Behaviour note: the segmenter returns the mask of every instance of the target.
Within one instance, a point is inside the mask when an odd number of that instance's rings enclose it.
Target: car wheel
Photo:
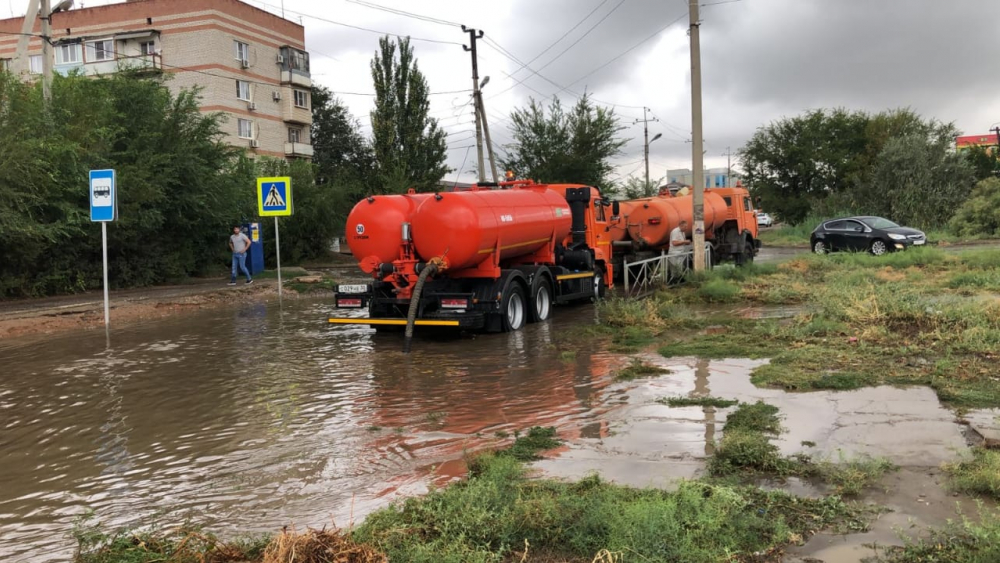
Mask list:
[[[813,253],[821,255],[828,254],[829,250],[827,246],[823,240],[816,240],[813,244]]]
[[[880,240],[876,240],[871,243],[870,249],[870,253],[874,256],[881,256],[887,254],[889,251],[889,247],[884,241]]]

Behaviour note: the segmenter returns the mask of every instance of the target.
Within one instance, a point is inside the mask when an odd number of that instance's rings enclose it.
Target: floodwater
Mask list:
[[[0,352],[0,561],[66,561],[76,545],[70,533],[76,520],[87,512],[110,527],[195,522],[216,533],[273,532],[290,523],[300,526],[347,525],[400,496],[417,494],[462,476],[464,452],[503,444],[495,434],[538,425],[556,425],[565,437],[589,433],[601,411],[598,394],[622,360],[573,337],[572,326],[595,321],[593,306],[559,309],[554,320],[511,334],[414,340],[414,353],[403,356],[400,335],[375,335],[367,328],[332,328],[325,321],[333,312],[327,302],[300,301],[235,307],[105,333],[98,330],[65,337],[4,342]],[[576,351],[572,361],[559,357],[562,351]]]

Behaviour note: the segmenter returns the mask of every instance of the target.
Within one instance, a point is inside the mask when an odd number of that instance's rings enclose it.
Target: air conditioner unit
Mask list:
[[[247,59],[243,59],[240,61],[240,65],[242,69],[246,69],[250,68],[250,64],[248,60]]]
[[[284,55],[278,54],[276,58],[276,63],[279,64],[283,64],[285,61]]]
[[[255,111],[257,108],[256,104],[253,102],[249,102],[251,103],[248,103],[247,107],[249,111]]]
[[[273,101],[278,102],[281,100],[281,95],[278,91],[273,91],[272,93]]]
[[[259,141],[255,139],[249,141],[249,146],[252,148],[259,148]]]

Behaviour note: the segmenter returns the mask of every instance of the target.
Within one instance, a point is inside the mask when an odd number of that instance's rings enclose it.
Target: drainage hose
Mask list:
[[[439,260],[431,260],[420,273],[417,281],[414,287],[408,312],[404,338],[403,353],[408,354],[410,352],[414,326],[424,283],[426,279],[438,271]]]

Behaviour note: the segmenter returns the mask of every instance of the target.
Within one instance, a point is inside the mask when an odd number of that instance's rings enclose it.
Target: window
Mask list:
[[[155,41],[148,41],[140,43],[140,53],[144,56],[151,55],[155,54]]]
[[[728,196],[724,196],[723,198],[725,203],[727,207],[732,207],[732,198]]]
[[[251,101],[251,94],[250,83],[246,81],[238,80],[236,81],[237,91],[237,98],[244,101]]]
[[[30,72],[34,74],[41,74],[43,71],[42,55],[31,55],[29,58],[29,64]]]
[[[243,119],[238,119],[238,135],[240,138],[253,139],[253,123],[251,120]]]
[[[290,65],[292,69],[302,71],[308,73],[309,71],[309,58],[308,53],[292,49],[294,50],[291,50]]]
[[[307,91],[301,90],[294,90],[294,103],[296,107],[308,109],[309,105],[309,95]]]
[[[10,70],[11,63],[11,59],[7,58],[3,58],[1,59],[0,60],[0,70]]]
[[[288,128],[288,142],[293,143],[301,143],[302,128]]]
[[[841,231],[846,229],[845,221],[833,221],[825,224],[825,229],[832,231]]]
[[[846,230],[854,232],[864,232],[864,226],[860,223],[856,221],[846,221],[845,226]]]
[[[249,44],[234,40],[234,55],[235,59],[242,61],[249,61]]]
[[[749,197],[745,198],[743,198],[744,206],[744,210],[748,212],[752,210],[752,206],[751,201]]]
[[[62,44],[60,45],[56,45],[55,51],[56,57],[56,64],[78,64],[82,62],[82,56],[80,44]]]
[[[600,222],[606,221],[606,218],[604,206],[602,200],[594,199],[594,203],[595,221]]]
[[[115,58],[114,47],[114,41],[110,39],[87,43],[87,62],[96,62],[113,60]]]

